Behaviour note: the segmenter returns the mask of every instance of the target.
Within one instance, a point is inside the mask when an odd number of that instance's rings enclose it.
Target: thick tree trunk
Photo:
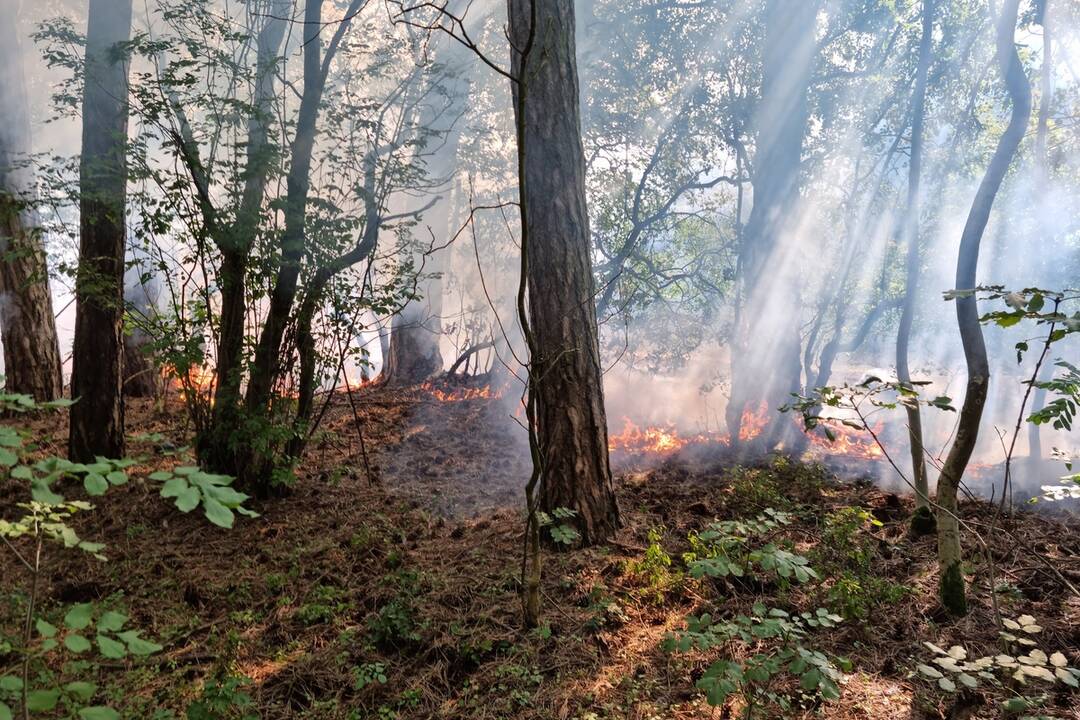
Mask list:
[[[403,385],[420,383],[443,372],[443,359],[439,345],[441,334],[441,323],[433,305],[425,302],[410,302],[393,318],[389,341],[387,362],[384,368],[383,377],[388,384]]]
[[[16,33],[18,4],[15,0],[1,0],[0,13],[5,19],[0,26],[0,334],[3,343],[5,387],[6,392],[28,394],[40,401],[57,400],[63,393],[62,369],[45,256],[34,213],[24,208],[32,192],[32,175],[22,164],[32,149],[29,108],[19,39]]]
[[[764,12],[765,34],[763,56],[762,97],[755,115],[756,141],[753,183],[753,206],[742,236],[739,262],[742,276],[740,324],[733,331],[731,397],[725,414],[731,438],[738,439],[744,411],[757,411],[763,402],[771,411],[790,399],[790,393],[800,390],[801,376],[799,304],[793,274],[797,269],[787,254],[796,244],[784,236],[795,223],[793,218],[799,195],[801,157],[809,114],[807,98],[816,49],[816,17],[819,4],[818,0],[767,0]],[[790,422],[774,422],[765,439],[770,445],[790,439],[784,429],[793,427]]]
[[[961,568],[962,552],[959,532],[957,490],[976,443],[988,389],[989,367],[975,293],[956,299],[957,319],[964,350],[968,376],[965,396],[954,441],[943,465],[938,484],[937,499],[939,590],[942,602],[947,611],[958,616],[967,613],[965,585]],[[980,243],[990,215],[995,197],[1024,136],[1031,111],[1031,91],[1014,45],[1019,0],[1006,0],[999,19],[996,38],[996,56],[1012,105],[1010,121],[999,142],[974,199],[961,239],[955,282],[958,290],[973,290],[976,285]]]
[[[933,30],[936,0],[923,0],[922,17],[922,31],[912,104],[911,154],[909,162],[906,219],[904,234],[907,246],[905,292],[896,345],[898,383],[912,389],[909,363],[909,347],[919,283],[920,264],[919,229],[921,217],[920,189],[924,123],[928,72],[932,57]],[[920,519],[918,527],[926,527],[929,517],[929,487],[924,448],[920,406],[917,402],[905,406],[908,422],[909,448],[912,462],[913,482],[916,493],[916,512]]]
[[[585,545],[604,541],[621,525],[608,458],[606,418],[596,319],[585,186],[585,164],[580,132],[579,91],[575,52],[574,4],[572,0],[508,0],[513,74],[522,80],[514,89],[519,151],[523,155],[524,212],[528,236],[526,251],[529,320],[535,348],[530,374],[535,385],[536,417],[542,473],[540,507],[547,512],[564,507],[576,511],[577,528]],[[521,51],[531,33],[533,13],[536,21],[534,42],[523,73]]]
[[[77,311],[73,348],[72,397],[78,401],[71,408],[69,454],[74,461],[88,461],[99,455],[119,458],[124,452],[124,422],[122,388],[122,355],[123,285],[125,246],[126,167],[128,108],[127,63],[121,45],[129,40],[132,11],[132,0],[91,0],[86,41],[86,65],[83,110],[82,153],[80,169],[80,252],[76,286]]]

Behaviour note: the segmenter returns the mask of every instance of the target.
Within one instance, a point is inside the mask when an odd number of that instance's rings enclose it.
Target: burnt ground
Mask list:
[[[58,622],[64,604],[91,601],[129,612],[135,625],[166,647],[148,661],[105,663],[90,669],[103,688],[96,701],[109,702],[131,718],[178,718],[214,677],[241,676],[261,718],[525,718],[571,720],[738,717],[739,700],[713,710],[693,685],[718,652],[670,656],[660,645],[691,614],[735,615],[759,600],[775,607],[809,609],[844,601],[849,618],[834,630],[814,634],[809,644],[851,660],[839,701],[762,710],[761,717],[892,718],[1000,717],[1005,689],[946,694],[911,673],[932,656],[922,642],[965,645],[973,655],[1001,651],[986,588],[986,554],[974,554],[966,569],[977,583],[968,617],[949,623],[935,598],[934,541],[906,534],[910,500],[883,492],[864,482],[840,482],[824,469],[779,458],[740,468],[721,452],[692,461],[674,459],[621,472],[616,480],[625,527],[602,548],[546,554],[543,586],[543,623],[538,631],[521,629],[517,594],[522,530],[520,480],[527,469],[505,404],[484,398],[439,402],[427,388],[365,388],[358,407],[369,457],[364,463],[349,403],[335,397],[316,443],[299,466],[297,484],[286,497],[252,503],[262,517],[240,520],[232,531],[216,528],[197,515],[182,515],[160,498],[146,473],[183,462],[187,427],[177,403],[136,402],[128,411],[132,456],[144,458],[128,485],[113,489],[76,523],[81,537],[107,543],[108,563],[53,550],[47,555],[43,615]],[[1074,522],[1046,514],[1023,513],[987,539],[1004,615],[1031,614],[1043,627],[1039,646],[1064,652],[1074,666],[1080,664],[1080,602],[1038,557],[1047,558],[1065,579],[1080,585],[1080,535]],[[809,557],[824,579],[807,585],[693,580],[681,572],[689,535],[715,519],[751,518],[767,507],[786,509],[795,519],[776,540]],[[0,630],[15,633],[26,576],[7,554],[0,559]],[[1037,682],[1023,693],[1038,698],[1047,717],[1080,717],[1078,696]],[[42,452],[62,453],[66,427],[62,414],[32,421]],[[881,524],[862,523],[841,540],[822,519],[847,508],[864,508]],[[0,517],[11,518],[23,496],[15,481],[0,483]],[[653,529],[671,566],[642,564]],[[987,507],[967,504],[965,517],[985,517]],[[11,657],[0,656],[0,676],[10,669]],[[968,553],[979,544],[966,536]],[[795,690],[780,680],[775,690]]]

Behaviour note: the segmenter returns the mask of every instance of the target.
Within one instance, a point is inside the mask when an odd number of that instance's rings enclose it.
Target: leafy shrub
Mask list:
[[[756,603],[749,614],[735,616],[733,620],[717,620],[708,614],[687,618],[687,630],[666,637],[664,647],[669,651],[711,650],[722,647],[728,657],[713,662],[695,685],[705,693],[709,705],[722,707],[732,695],[740,695],[745,705],[747,719],[764,706],[775,705],[786,712],[799,697],[829,700],[839,698],[839,680],[843,677],[840,667],[848,667],[848,662],[805,647],[803,643],[811,629],[829,629],[842,622],[842,618],[824,609],[794,615],[777,608],[768,609],[764,604]],[[777,689],[777,677],[787,675],[798,680],[798,697]],[[748,655],[742,659],[735,659],[735,648],[740,648]]]
[[[667,592],[677,585],[682,577],[680,572],[671,570],[672,560],[661,544],[662,536],[662,528],[653,528],[648,531],[648,544],[643,557],[639,560],[628,561],[626,570],[628,574],[642,582],[646,593],[656,604],[663,604]]]
[[[767,542],[757,547],[751,547],[750,540],[763,538],[792,521],[789,514],[768,507],[763,513],[749,521],[739,520],[715,522],[699,533],[691,533],[689,537],[691,549],[683,558],[692,577],[699,578],[706,576],[714,578],[743,577],[752,565],[774,575],[783,583],[793,579],[802,584],[818,577],[807,558],[784,549],[773,542]]]

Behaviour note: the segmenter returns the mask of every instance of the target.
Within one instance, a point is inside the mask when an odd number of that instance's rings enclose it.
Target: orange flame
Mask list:
[[[495,391],[490,386],[476,387],[464,387],[448,389],[437,388],[432,382],[424,383],[421,387],[440,402],[456,402],[468,400],[496,399],[502,396],[502,391]]]
[[[622,433],[610,436],[608,443],[609,451],[621,451],[629,453],[653,453],[664,454],[676,451],[686,446],[691,441],[680,437],[674,427],[669,424],[666,428],[652,427],[641,429],[628,418],[624,418],[625,425]]]

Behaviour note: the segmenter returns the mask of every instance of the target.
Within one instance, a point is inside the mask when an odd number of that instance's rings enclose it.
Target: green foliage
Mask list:
[[[661,544],[662,536],[662,528],[652,528],[647,532],[648,544],[643,557],[639,560],[628,561],[626,570],[628,574],[642,582],[646,595],[656,604],[662,604],[668,591],[678,585],[682,578],[681,572],[671,570],[672,560]]]
[[[356,690],[360,691],[372,684],[377,684],[381,685],[386,684],[387,680],[386,669],[383,663],[376,662],[374,663],[364,663],[353,668],[354,685]]]
[[[710,705],[722,707],[733,694],[742,697],[748,718],[766,705],[775,705],[786,712],[798,698],[831,700],[839,697],[839,681],[848,662],[805,647],[804,643],[811,630],[834,628],[843,618],[824,609],[796,614],[756,603],[749,614],[741,614],[730,620],[717,620],[708,614],[687,618],[687,630],[667,637],[663,646],[669,651],[687,652],[694,649],[705,651],[722,648],[726,657],[712,663],[697,683]],[[777,689],[776,678],[786,674],[797,679],[799,690],[796,697]]]
[[[827,593],[828,603],[847,618],[866,618],[878,605],[898,602],[908,593],[906,588],[890,580],[880,572],[879,556],[876,550],[878,541],[868,532],[869,528],[880,527],[881,523],[866,508],[846,507],[828,514],[824,519],[820,543],[814,548],[813,555],[829,585]]]
[[[205,516],[211,523],[223,528],[232,528],[235,519],[234,512],[251,517],[258,517],[258,514],[242,506],[249,496],[230,487],[233,481],[232,477],[207,473],[194,466],[181,466],[168,470],[158,471],[150,474],[148,479],[163,482],[160,492],[161,497],[174,499],[175,507],[182,512],[187,513],[202,505]]]
[[[252,697],[242,690],[250,682],[247,678],[229,675],[222,677],[208,680],[204,686],[200,698],[189,706],[186,713],[187,720],[258,720],[259,716],[257,712]]]
[[[818,577],[807,558],[784,549],[774,542],[766,542],[752,547],[751,540],[762,540],[779,528],[792,522],[789,514],[769,508],[753,519],[714,522],[700,533],[692,532],[689,537],[691,551],[682,556],[692,578],[700,578],[706,576],[714,578],[743,577],[752,566],[775,576],[782,582],[795,581],[802,583]]]
[[[566,522],[577,515],[576,511],[563,507],[553,509],[550,515],[541,511],[537,513],[537,522],[541,528],[547,528],[552,540],[556,543],[568,547],[574,545],[580,538],[580,534],[570,523]]]

